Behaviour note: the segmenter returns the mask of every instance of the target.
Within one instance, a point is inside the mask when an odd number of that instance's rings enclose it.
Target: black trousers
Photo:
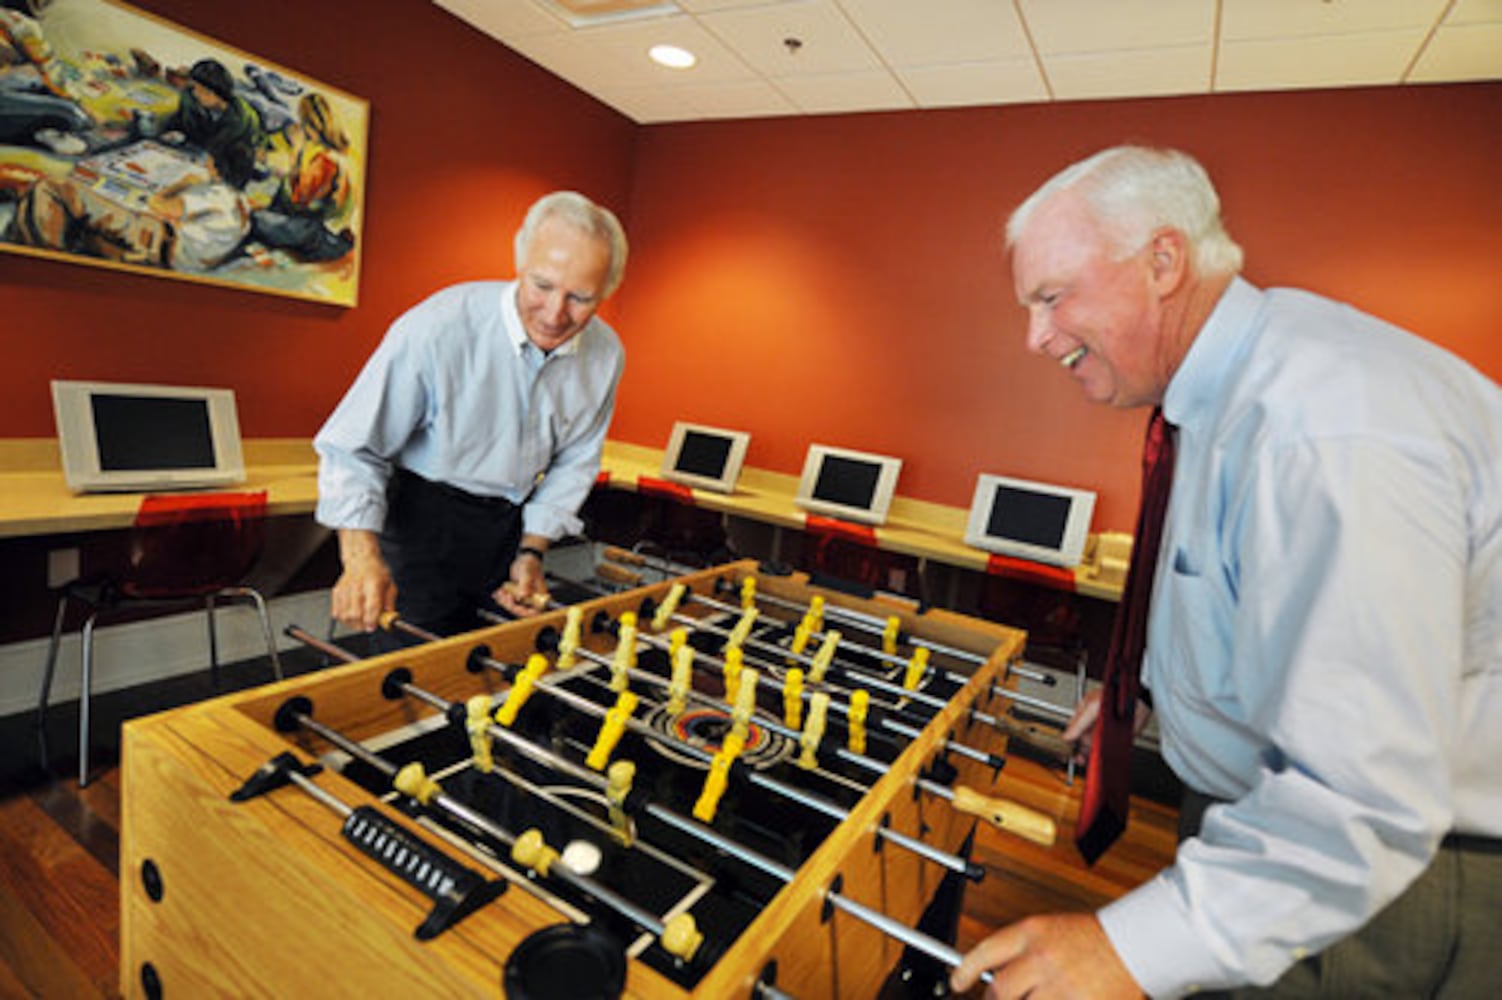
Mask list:
[[[1443,998],[1447,1000],[1485,1000],[1502,994],[1502,975],[1497,972],[1498,955],[1502,955],[1502,840],[1453,834],[1445,839],[1431,866],[1408,889],[1351,936],[1293,965],[1276,983],[1266,988],[1246,988],[1200,996],[1283,1000],[1369,998]],[[1187,789],[1178,824],[1181,841],[1198,832],[1206,809],[1217,800]]]
[[[498,609],[490,594],[506,581],[522,532],[522,508],[503,499],[475,496],[446,484],[431,482],[406,470],[396,469],[388,489],[388,514],[379,542],[398,589],[397,610],[404,619],[436,633],[449,635],[486,625],[475,613],[480,609]]]

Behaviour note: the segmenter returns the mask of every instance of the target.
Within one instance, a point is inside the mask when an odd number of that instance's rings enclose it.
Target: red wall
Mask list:
[[[511,239],[526,207],[548,189],[578,188],[626,216],[636,129],[629,120],[502,47],[441,9],[423,0],[260,0],[252,4],[172,0],[148,0],[135,6],[370,101],[371,122],[359,305],[346,308],[0,253],[0,329],[6,356],[0,368],[0,437],[52,436],[53,426],[48,381],[60,377],[229,385],[237,390],[242,428],[248,436],[312,437],[394,317],[438,287],[460,280],[513,275]]]
[[[1502,84],[1180,98],[658,126],[641,130],[631,211],[635,255],[621,306],[630,355],[613,437],[661,446],[675,418],[753,431],[748,463],[796,473],[809,441],[887,452],[905,459],[898,492],[967,507],[979,472],[1020,475],[1099,489],[1096,528],[1132,529],[1138,489],[1136,463],[1145,415],[1088,405],[1056,367],[1024,351],[1025,316],[1015,301],[1000,232],[1010,209],[1056,169],[1099,148],[1124,141],[1180,146],[1199,156],[1219,183],[1229,227],[1247,250],[1247,277],[1263,285],[1294,284],[1343,298],[1453,349],[1494,378],[1502,377],[1502,188]]]
[[[430,291],[455,280],[512,274],[510,239],[524,206],[546,189],[574,186],[618,209],[634,244],[626,284],[607,312],[628,342],[628,365],[612,436],[661,447],[675,418],[752,430],[749,463],[795,473],[810,440],[886,452],[906,459],[899,492],[965,507],[977,473],[988,470],[1098,488],[1097,528],[1131,528],[1137,493],[1135,462],[1143,416],[1087,405],[1056,369],[1022,350],[1023,314],[1015,303],[999,234],[1008,209],[1063,163],[1123,139],[1183,146],[1201,157],[1219,181],[1232,231],[1248,249],[1248,277],[1262,284],[1296,284],[1348,299],[1457,351],[1495,378],[1501,376],[1502,204],[1496,165],[1502,161],[1502,84],[1180,98],[638,127],[427,3],[410,0],[265,0],[253,5],[150,0],[137,6],[367,99],[373,107],[360,305],[350,309],[0,254],[0,438],[52,434],[47,381],[58,376],[227,384],[237,388],[247,435],[311,437],[394,316]]]

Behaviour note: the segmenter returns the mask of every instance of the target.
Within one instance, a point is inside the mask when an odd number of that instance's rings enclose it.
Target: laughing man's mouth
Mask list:
[[[1088,350],[1083,344],[1059,359],[1059,363],[1068,369],[1072,370],[1081,362],[1088,352]]]

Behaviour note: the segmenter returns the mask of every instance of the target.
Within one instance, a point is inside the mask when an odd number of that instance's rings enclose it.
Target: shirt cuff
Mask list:
[[[583,523],[577,516],[571,516],[550,505],[533,502],[523,507],[523,533],[535,535],[554,541],[566,535],[578,534],[582,531]]]
[[[315,520],[324,526],[335,529],[347,529],[366,530],[379,533],[383,530],[387,513],[384,501],[365,498],[351,500],[347,498],[343,501],[320,494],[315,511]]]
[[[1160,875],[1101,909],[1098,918],[1118,955],[1143,991],[1153,998],[1188,996],[1203,989],[1228,985],[1227,972],[1214,959],[1206,945],[1195,932],[1177,889],[1165,875]]]

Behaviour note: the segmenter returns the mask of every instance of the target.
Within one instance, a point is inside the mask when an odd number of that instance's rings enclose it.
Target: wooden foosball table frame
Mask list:
[[[530,893],[511,890],[428,941],[413,936],[430,907],[426,899],[349,844],[327,806],[293,789],[232,803],[230,795],[270,759],[289,751],[310,762],[326,748],[276,729],[276,714],[293,696],[309,699],[320,721],[361,741],[413,723],[434,710],[379,696],[380,681],[397,665],[408,669],[419,686],[457,702],[506,689],[498,678],[466,671],[466,657],[481,642],[498,659],[521,663],[537,649],[542,633],[561,629],[565,612],[555,611],[126,723],[123,740],[121,873],[121,992],[128,997],[271,996],[499,996],[507,957],[531,934],[567,919]],[[968,717],[994,701],[993,684],[1005,684],[1007,667],[1023,653],[1024,633],[962,615],[814,588],[804,576],[768,576],[749,560],[585,602],[584,614],[617,616],[663,598],[674,581],[706,597],[752,576],[761,592],[804,604],[817,594],[830,604],[900,621],[903,633],[982,656],[983,662],[874,783],[741,935],[727,945],[690,993],[642,962],[629,961],[623,990],[628,997],[754,997],[759,982],[800,998],[873,997],[902,954],[903,943],[827,903],[830,888],[907,926],[915,925],[946,872],[912,853],[887,845],[875,832],[882,826],[954,852],[975,824],[946,801],[917,791],[916,783],[941,756],[958,772],[954,784],[988,790],[996,777],[984,763],[943,750],[949,738],[989,753],[1005,753],[1005,735]],[[315,782],[347,804],[373,804],[422,836],[429,832],[331,769]],[[584,646],[608,656],[613,646],[608,635],[587,635]],[[427,834],[429,842],[454,855],[454,845]],[[683,613],[696,614],[692,595]]]

